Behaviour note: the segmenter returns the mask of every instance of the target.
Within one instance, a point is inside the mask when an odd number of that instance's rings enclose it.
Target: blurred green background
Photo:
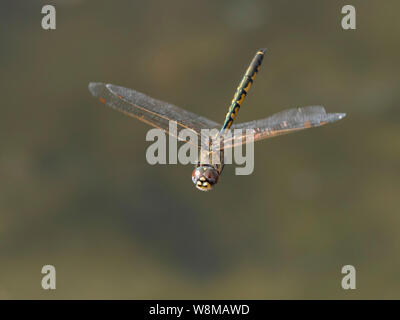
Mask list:
[[[400,217],[399,210],[400,180],[399,77],[400,57],[398,1],[357,0],[347,1],[310,0],[302,1],[112,1],[76,0],[52,1],[57,11],[57,30],[48,32],[41,28],[41,8],[47,1],[2,1],[0,5],[0,74],[1,96],[0,139],[0,299],[91,298],[133,299],[218,298],[288,299],[333,298],[400,298]],[[260,142],[255,145],[255,172],[249,176],[234,176],[234,166],[226,167],[220,182],[211,193],[198,192],[191,181],[192,165],[149,165],[145,159],[147,125],[105,107],[90,95],[87,86],[90,81],[100,81],[129,87],[222,122],[237,85],[255,52],[261,46],[269,49],[260,72],[239,114],[239,122],[261,118],[291,107],[321,104],[330,112],[347,112],[345,120],[327,126]],[[349,2],[357,9],[357,31],[344,31],[341,27],[341,7]],[[57,272],[57,290],[45,292],[41,287],[41,267],[46,264],[55,265]],[[341,268],[349,263],[357,269],[357,290],[346,291],[341,288]]]

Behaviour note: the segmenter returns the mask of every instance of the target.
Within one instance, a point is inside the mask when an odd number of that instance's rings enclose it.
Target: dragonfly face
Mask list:
[[[199,190],[203,191],[207,191],[211,190],[214,185],[218,182],[219,174],[218,170],[213,167],[210,165],[200,165],[193,170],[192,176],[192,180],[193,182]]]

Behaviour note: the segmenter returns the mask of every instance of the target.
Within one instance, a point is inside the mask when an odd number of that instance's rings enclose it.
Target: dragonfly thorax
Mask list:
[[[214,185],[218,182],[219,174],[218,170],[212,166],[210,165],[198,165],[193,171],[192,176],[192,180],[198,189],[203,191],[207,191],[211,190]]]

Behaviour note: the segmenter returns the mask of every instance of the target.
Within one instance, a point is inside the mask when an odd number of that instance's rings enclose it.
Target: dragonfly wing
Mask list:
[[[326,113],[325,109],[321,106],[309,106],[309,107],[289,109],[273,115],[267,118],[252,121],[244,123],[234,124],[231,129],[241,129],[244,131],[236,136],[232,131],[232,137],[224,139],[224,148],[232,147],[253,141],[256,141],[280,135],[285,134],[323,125],[340,120],[345,117],[346,113]]]
[[[89,91],[102,102],[115,109],[155,127],[163,130],[172,135],[177,136],[169,131],[169,121],[176,121],[179,132],[182,129],[188,129],[200,136],[201,129],[207,129],[216,128],[220,126],[219,124],[206,118],[190,112],[169,103],[154,99],[144,94],[131,89],[126,88],[110,84],[98,83],[89,83]]]

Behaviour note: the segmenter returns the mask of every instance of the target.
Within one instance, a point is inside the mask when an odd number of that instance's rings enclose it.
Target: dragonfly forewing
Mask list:
[[[137,91],[130,89],[110,84],[98,83],[89,83],[89,91],[103,103],[121,112],[138,119],[154,127],[161,129],[177,138],[181,129],[186,129],[192,132],[198,136],[199,140],[204,140],[201,136],[201,130],[206,129],[219,128],[220,124],[206,118],[183,109],[169,103],[157,100]],[[177,124],[177,132],[171,132],[170,125],[171,120]],[[199,141],[198,145],[200,148],[201,144]]]

